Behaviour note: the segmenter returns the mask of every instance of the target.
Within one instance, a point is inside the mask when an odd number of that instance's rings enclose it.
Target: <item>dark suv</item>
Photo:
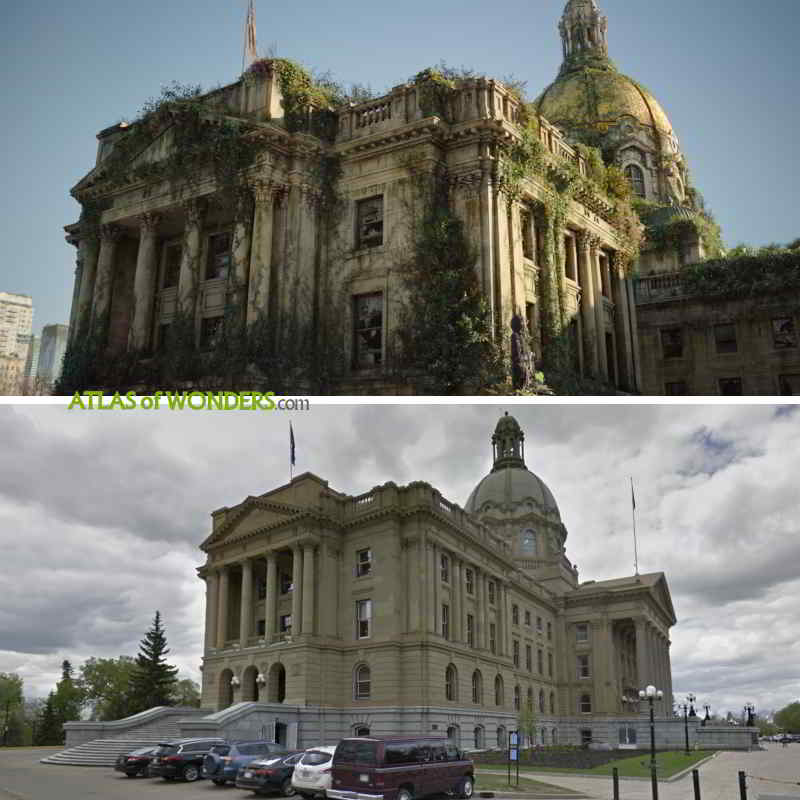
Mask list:
[[[217,785],[224,785],[227,781],[235,782],[239,769],[257,758],[288,753],[281,745],[262,740],[215,745],[205,757],[203,763],[203,776],[209,778]]]
[[[202,767],[204,758],[213,746],[226,743],[224,739],[219,738],[203,739],[182,739],[164,743],[159,743],[159,747],[150,765],[150,775],[156,777],[162,777],[166,780],[171,780],[180,777],[187,781],[194,781],[202,777]]]
[[[332,771],[332,785],[326,796],[335,800],[411,800],[415,797],[451,792],[462,798],[471,798],[474,791],[474,765],[448,739],[433,737],[403,737],[391,738],[363,737],[341,740],[334,753]]]

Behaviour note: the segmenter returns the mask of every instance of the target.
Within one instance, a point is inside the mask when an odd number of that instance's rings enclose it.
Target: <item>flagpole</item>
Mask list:
[[[635,576],[639,576],[638,563],[638,556],[636,532],[635,511],[635,499],[633,482],[632,477],[630,479],[631,485],[632,517],[633,531],[634,553]]]

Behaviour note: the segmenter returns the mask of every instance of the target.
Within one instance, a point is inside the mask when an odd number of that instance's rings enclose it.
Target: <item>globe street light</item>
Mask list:
[[[696,697],[693,693],[689,693],[686,697],[686,702],[680,707],[683,708],[685,728],[685,755],[690,755],[688,724],[688,717],[697,717],[694,707],[694,702],[696,701]]]
[[[655,743],[654,708],[654,701],[663,699],[663,692],[656,689],[653,685],[649,685],[644,689],[639,691],[639,696],[641,700],[647,700],[649,704],[650,726],[651,756],[650,766],[651,770],[655,770],[656,766]]]
[[[704,726],[710,721],[710,705],[704,705],[704,707],[706,714],[701,724]]]
[[[754,719],[754,715],[755,707],[753,703],[745,703],[744,710],[746,714],[746,726],[754,726],[755,722]]]

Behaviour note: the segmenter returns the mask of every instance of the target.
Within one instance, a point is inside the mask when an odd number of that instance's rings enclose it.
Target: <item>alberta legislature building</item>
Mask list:
[[[156,386],[159,379],[197,386],[238,369],[247,388],[276,388],[278,372],[293,390],[346,394],[415,392],[403,362],[405,335],[416,303],[414,277],[415,228],[421,204],[415,177],[436,175],[446,185],[448,210],[462,226],[474,258],[474,282],[488,309],[488,328],[507,353],[512,317],[524,322],[530,349],[540,361],[566,346],[571,370],[613,392],[655,394],[785,394],[800,390],[796,293],[768,292],[756,306],[689,285],[684,267],[721,254],[719,232],[691,181],[680,143],[663,108],[649,91],[619,71],[608,56],[608,23],[594,0],[568,0],[559,26],[564,59],[556,80],[528,104],[515,87],[484,77],[449,75],[429,68],[379,98],[334,98],[300,67],[285,59],[256,59],[237,82],[203,95],[168,95],[132,123],[123,122],[99,132],[96,165],[71,191],[83,208],[79,222],[66,226],[67,240],[78,248],[67,364],[92,364],[94,383],[111,389]],[[310,373],[325,376],[325,384],[305,380]]]

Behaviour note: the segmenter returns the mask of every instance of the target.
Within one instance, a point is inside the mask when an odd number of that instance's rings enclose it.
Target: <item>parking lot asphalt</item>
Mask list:
[[[219,788],[208,780],[201,780],[188,784],[182,781],[166,781],[160,778],[129,778],[110,767],[87,767],[41,764],[39,760],[62,749],[25,748],[0,748],[0,800],[86,800],[91,797],[106,800],[222,800],[244,800],[257,797],[254,793],[228,785]],[[280,800],[281,795],[275,794],[275,800]]]

